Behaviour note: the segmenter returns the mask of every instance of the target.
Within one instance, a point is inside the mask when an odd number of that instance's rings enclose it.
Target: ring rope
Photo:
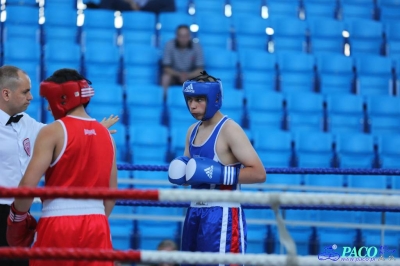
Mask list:
[[[375,207],[398,208],[400,205],[400,196],[370,195],[345,195],[337,193],[328,194],[318,193],[299,193],[287,192],[281,193],[273,192],[269,193],[261,192],[244,192],[238,191],[178,190],[174,189],[164,190],[149,190],[127,189],[122,190],[105,188],[106,189],[93,189],[89,190],[82,188],[62,188],[58,187],[36,188],[27,188],[0,188],[0,197],[42,197],[53,198],[57,197],[68,198],[84,198],[107,199],[129,199],[159,201],[182,202],[194,201],[197,202],[230,202],[267,205],[276,203],[282,206],[354,206]]]
[[[290,262],[287,255],[242,254],[233,254],[231,253],[225,254],[205,252],[189,252],[167,251],[139,251],[135,250],[121,251],[113,250],[91,249],[61,248],[8,248],[0,248],[0,257],[5,258],[40,259],[51,260],[56,259],[73,260],[118,261],[125,261],[151,263],[165,263],[188,264],[234,264],[278,266],[279,265],[293,265],[293,264],[305,266],[319,266],[322,264],[325,266],[349,266],[349,261],[335,261],[327,260],[321,261],[315,256],[298,256],[294,258],[295,261]],[[396,260],[378,260],[378,257],[375,261],[369,261],[368,265],[378,266],[389,265],[400,265],[400,261]]]
[[[330,205],[332,206],[320,205],[300,205],[288,205],[279,207],[282,209],[289,210],[324,210],[347,211],[357,211],[380,212],[400,212],[400,207],[395,207],[365,206],[345,206],[337,205],[339,206]],[[117,206],[132,206],[136,207],[140,206],[149,207],[156,207],[179,208],[186,208],[190,206],[189,202],[176,203],[172,202],[157,202],[151,201],[123,200],[119,200],[115,202]],[[272,207],[269,205],[253,204],[243,204],[242,207],[244,209],[269,209]]]
[[[291,190],[312,191],[334,192],[357,193],[362,193],[385,194],[400,194],[400,190],[396,189],[376,189],[366,188],[344,187],[329,187],[319,186],[297,185],[273,184],[242,184],[241,187],[244,190],[248,189],[271,190],[282,190],[287,191]],[[143,180],[135,178],[121,178],[118,180],[118,184],[131,185],[136,185],[167,186],[177,186],[172,184],[168,181],[160,180]]]
[[[310,168],[265,168],[267,174],[305,174],[328,175],[332,174],[349,175],[400,175],[400,169],[388,169],[374,168],[370,169],[356,168]],[[117,165],[118,170],[127,170],[150,171],[168,171],[168,165],[143,165],[121,164]]]

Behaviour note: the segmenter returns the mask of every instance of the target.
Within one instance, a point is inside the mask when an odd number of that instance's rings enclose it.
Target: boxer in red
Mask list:
[[[50,109],[56,121],[44,127],[40,131],[36,141],[33,156],[18,187],[36,187],[44,173],[45,175],[45,187],[59,187],[100,188],[117,188],[115,152],[115,145],[107,129],[86,113],[85,108],[94,93],[91,83],[74,70],[70,69],[60,69],[40,84],[40,95],[48,100]],[[115,201],[111,200],[77,199],[42,199],[43,205],[42,215],[36,227],[36,220],[27,213],[34,198],[16,198],[12,205],[8,221],[7,240],[10,246],[31,246],[33,240],[32,248],[41,247],[87,248],[112,249],[110,230],[108,222],[108,217],[114,207]],[[112,266],[113,262],[88,261],[30,260],[30,266],[79,266]]]

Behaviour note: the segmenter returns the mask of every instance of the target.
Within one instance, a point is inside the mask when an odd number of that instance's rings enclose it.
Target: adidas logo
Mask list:
[[[190,84],[184,89],[184,92],[196,93],[195,92],[193,88],[193,86],[194,85]]]
[[[213,171],[213,166],[211,166],[209,167],[204,169],[205,172],[210,179],[212,179]]]

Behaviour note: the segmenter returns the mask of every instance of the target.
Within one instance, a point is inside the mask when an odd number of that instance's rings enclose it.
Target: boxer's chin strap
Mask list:
[[[270,199],[270,206],[273,211],[274,211],[277,223],[278,230],[279,234],[279,238],[282,245],[283,244],[286,249],[287,253],[287,258],[286,265],[291,266],[298,266],[299,262],[297,258],[297,252],[296,245],[289,233],[286,227],[283,219],[281,215],[279,210],[280,202],[280,198],[278,193],[272,193],[269,195]]]

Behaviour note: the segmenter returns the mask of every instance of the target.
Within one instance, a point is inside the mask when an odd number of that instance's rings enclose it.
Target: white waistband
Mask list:
[[[191,207],[200,207],[198,208],[207,207],[222,207],[237,208],[241,207],[241,205],[240,203],[226,202],[191,202]]]
[[[92,199],[86,200],[78,199],[71,199],[57,198],[59,199],[46,200],[43,202],[42,215],[41,217],[67,216],[87,215],[94,214],[100,214],[105,215],[103,200],[96,200]]]

